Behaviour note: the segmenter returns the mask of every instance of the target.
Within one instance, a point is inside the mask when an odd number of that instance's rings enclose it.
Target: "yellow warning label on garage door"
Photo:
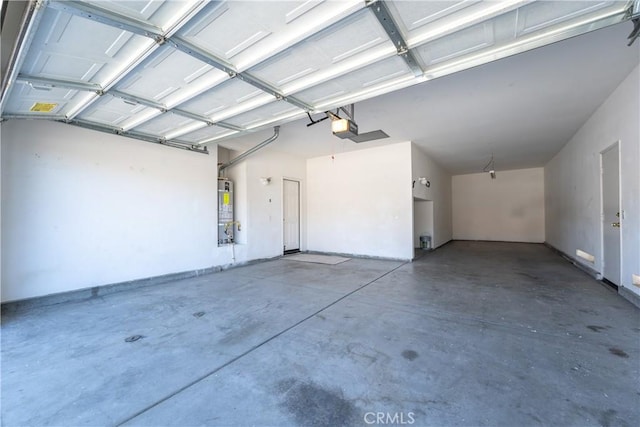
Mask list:
[[[43,103],[37,102],[31,107],[30,111],[35,112],[50,112],[56,108],[58,104],[56,103]]]

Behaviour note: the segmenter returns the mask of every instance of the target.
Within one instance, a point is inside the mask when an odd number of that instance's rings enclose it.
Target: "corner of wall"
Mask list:
[[[411,146],[411,171],[413,184],[412,199],[431,201],[433,203],[432,226],[433,231],[432,242],[434,248],[444,245],[451,240],[453,236],[452,217],[452,177],[450,173],[436,162],[412,141]],[[413,234],[415,240],[421,232],[416,229],[415,220]],[[427,182],[426,185],[418,182],[418,178],[425,178]]]

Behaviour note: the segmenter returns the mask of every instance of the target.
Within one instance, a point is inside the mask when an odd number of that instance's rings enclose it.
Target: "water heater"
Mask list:
[[[218,245],[229,244],[234,243],[234,223],[233,200],[233,182],[227,179],[222,178],[218,180]]]

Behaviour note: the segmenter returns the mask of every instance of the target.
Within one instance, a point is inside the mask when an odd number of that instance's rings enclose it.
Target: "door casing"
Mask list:
[[[284,178],[283,181],[283,253],[296,252],[300,250],[301,230],[301,215],[300,202],[301,198],[300,185],[300,181],[292,179]],[[289,213],[294,213],[297,218],[297,224],[295,232],[295,236],[288,236],[289,229],[287,221]],[[289,206],[288,191],[296,191],[295,202],[295,206]],[[287,241],[293,237],[295,241]],[[288,209],[294,209],[289,212]]]
[[[620,186],[621,182],[620,169],[620,140],[600,152],[601,222],[601,242],[602,264],[601,269],[603,278],[617,286],[621,285],[621,274],[623,254],[622,249],[622,232],[624,212],[623,213]],[[620,226],[617,230],[617,234],[612,234],[612,222],[619,222]],[[606,188],[613,184],[612,191]],[[614,211],[618,211],[619,217],[616,217]],[[612,162],[615,167],[611,171]]]

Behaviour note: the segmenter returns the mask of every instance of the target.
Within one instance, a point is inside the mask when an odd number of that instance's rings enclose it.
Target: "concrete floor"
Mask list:
[[[2,425],[16,425],[325,425],[329,426],[387,424],[491,426],[566,425],[640,426],[640,310],[541,245],[468,242],[454,242],[411,263],[355,259],[336,265],[312,264],[280,259],[191,279],[108,295],[84,301],[2,313]],[[143,337],[130,343],[124,340],[136,334]]]

